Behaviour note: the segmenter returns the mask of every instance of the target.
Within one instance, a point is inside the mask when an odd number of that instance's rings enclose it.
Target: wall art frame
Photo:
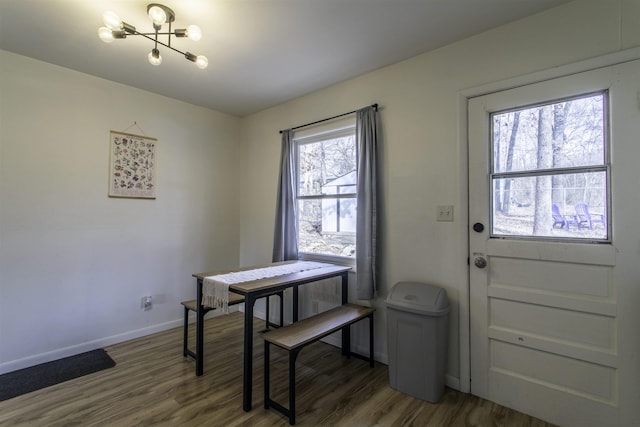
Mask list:
[[[109,178],[109,197],[126,198],[156,199],[156,155],[157,139],[149,137],[114,131],[110,131],[110,155]]]

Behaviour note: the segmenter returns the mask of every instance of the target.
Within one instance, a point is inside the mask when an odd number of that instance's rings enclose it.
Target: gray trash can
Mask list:
[[[433,285],[415,282],[399,282],[392,289],[386,301],[390,384],[392,388],[420,399],[435,403],[440,399],[444,391],[445,373],[447,363],[448,337],[448,315],[450,307],[445,289]]]

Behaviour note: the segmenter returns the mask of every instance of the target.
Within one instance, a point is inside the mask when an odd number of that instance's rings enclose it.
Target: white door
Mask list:
[[[637,171],[639,123],[640,64],[636,61],[469,99],[469,200],[471,393],[562,426],[614,426],[620,423],[620,384],[637,395],[637,380],[622,378],[621,364],[636,360],[634,356],[621,358],[620,351],[637,354],[637,334],[625,337],[635,343],[626,347],[621,341],[636,325],[639,300],[629,301],[628,296],[637,295],[640,208]],[[591,224],[577,213],[583,203],[590,209]],[[637,375],[636,367],[627,372]]]

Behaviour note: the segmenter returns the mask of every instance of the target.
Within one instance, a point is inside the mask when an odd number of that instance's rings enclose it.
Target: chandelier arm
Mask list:
[[[186,55],[185,52],[183,52],[171,46],[160,41],[158,41],[158,44],[160,44],[176,52],[181,54],[182,55]]]
[[[132,35],[139,35],[144,37],[154,42],[170,49],[185,56],[185,52],[183,52],[161,41],[151,37],[144,33],[140,33],[136,32],[136,33]]]
[[[155,43],[159,44],[185,56],[185,52],[183,52],[161,41],[149,36],[150,35],[155,35],[155,33],[140,33],[136,31],[135,33],[129,34],[129,36],[134,35],[139,35],[144,37],[154,42]]]
[[[138,32],[137,29],[135,33],[127,33],[127,36],[141,35],[144,36],[153,36],[157,33],[153,32],[148,33],[144,33]],[[156,34],[161,35],[175,35],[175,33],[173,31],[172,33],[166,32],[159,32]]]

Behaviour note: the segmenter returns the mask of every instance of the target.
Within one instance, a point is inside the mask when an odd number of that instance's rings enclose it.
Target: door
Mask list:
[[[638,155],[635,135],[639,134],[638,98],[640,67],[635,61],[469,99],[469,214],[471,393],[562,426],[606,426],[619,424],[620,382],[627,381],[621,377],[619,346],[621,330],[633,329],[620,315],[633,305],[621,297],[637,286],[630,279],[637,271],[637,253],[631,253],[639,235],[630,216],[620,212],[631,208],[638,213],[637,181],[623,178],[634,175],[625,157]],[[579,215],[585,204],[590,211],[591,221]],[[621,257],[621,247],[630,249]],[[625,194],[633,194],[631,203]]]

